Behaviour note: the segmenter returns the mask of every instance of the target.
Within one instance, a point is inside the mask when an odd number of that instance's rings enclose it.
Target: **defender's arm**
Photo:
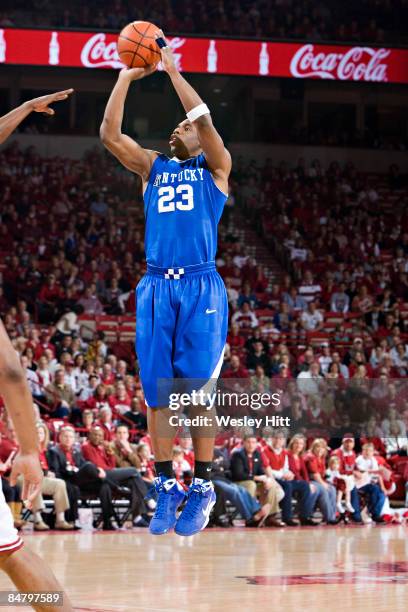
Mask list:
[[[127,168],[133,172],[139,174],[146,183],[149,176],[152,165],[158,154],[156,152],[149,150],[143,148],[127,135],[123,134],[121,129],[123,120],[124,106],[130,83],[134,80],[140,79],[152,73],[156,68],[155,66],[146,69],[142,68],[126,69],[121,70],[119,74],[118,80],[113,89],[105,110],[104,117],[100,129],[100,136],[103,143],[108,150]]]
[[[39,97],[25,102],[2,117],[0,117],[0,145],[4,142],[22,121],[32,112],[42,112],[53,116],[56,112],[48,106],[54,102],[66,99],[73,91],[73,89],[68,89],[51,94]]]
[[[28,386],[24,372],[20,364],[18,356],[10,341],[3,325],[0,320],[0,393],[4,399],[7,411],[11,418],[17,434],[20,450],[14,461],[10,481],[11,485],[16,484],[16,479],[19,474],[24,475],[24,485],[22,493],[22,499],[30,504],[40,491],[43,474],[38,457],[38,442],[32,396]]]

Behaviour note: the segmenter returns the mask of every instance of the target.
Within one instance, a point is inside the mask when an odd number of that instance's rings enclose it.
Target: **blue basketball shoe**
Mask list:
[[[161,535],[166,533],[170,530],[174,528],[176,521],[176,511],[185,498],[185,492],[175,478],[169,479],[161,475],[155,478],[154,485],[157,495],[157,504],[155,512],[150,522],[149,527],[150,533],[154,535]]]
[[[175,533],[182,536],[190,536],[195,534],[204,529],[208,523],[211,511],[216,501],[216,496],[212,482],[198,478],[194,478],[193,482],[190,486],[187,496],[187,501],[175,525]]]

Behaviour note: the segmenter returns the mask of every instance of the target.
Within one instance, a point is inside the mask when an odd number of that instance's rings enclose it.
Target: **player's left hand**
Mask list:
[[[175,62],[173,52],[166,39],[162,30],[159,30],[155,38],[162,38],[167,43],[167,47],[160,48],[161,56],[161,60],[163,68],[168,74],[171,74],[177,72],[177,68]]]
[[[54,115],[55,111],[48,106],[55,102],[67,99],[68,97],[75,90],[71,89],[64,90],[43,96],[33,99],[27,102],[30,107],[32,111],[45,113],[50,115]]]
[[[21,497],[26,507],[30,509],[35,498],[41,491],[43,477],[43,473],[37,453],[33,452],[34,453],[18,453],[15,458],[10,476],[10,485],[15,486],[17,482],[17,477],[21,475],[23,476],[23,488],[21,493]]]

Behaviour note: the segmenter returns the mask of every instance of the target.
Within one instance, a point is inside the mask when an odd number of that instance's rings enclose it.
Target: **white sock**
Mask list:
[[[64,522],[65,520],[65,513],[63,512],[57,512],[56,514],[56,518],[57,522]]]
[[[42,516],[40,511],[36,511],[35,513],[34,511],[34,520],[36,523],[42,521]]]
[[[133,521],[135,523],[141,520],[143,518],[141,517],[143,516],[139,515],[135,517]]]

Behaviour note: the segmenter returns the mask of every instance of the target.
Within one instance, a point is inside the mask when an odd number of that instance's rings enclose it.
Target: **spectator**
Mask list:
[[[134,523],[138,526],[147,526],[146,515],[146,507],[144,502],[144,498],[146,493],[146,487],[137,470],[133,467],[125,468],[116,468],[117,463],[112,444],[104,439],[104,435],[101,427],[96,426],[89,432],[89,440],[83,444],[82,451],[85,459],[92,462],[98,469],[99,474],[101,478],[105,478],[114,492],[124,485],[130,488],[130,508]]]
[[[349,311],[350,303],[350,299],[346,292],[346,283],[340,283],[339,290],[333,293],[331,297],[330,307],[332,312],[336,312],[344,314]]]
[[[241,308],[236,312],[232,315],[231,320],[232,325],[233,324],[237,323],[240,329],[249,328],[254,328],[258,326],[258,322],[257,318],[255,314],[252,310],[248,302],[244,302]]]
[[[64,417],[70,417],[75,414],[75,395],[73,389],[65,381],[65,374],[64,369],[60,368],[55,372],[54,382],[50,384],[45,388],[45,392],[50,410],[50,413],[53,418]]]
[[[301,323],[303,327],[306,331],[316,331],[320,330],[323,326],[323,317],[321,313],[317,310],[315,302],[311,301],[309,303],[306,311],[302,312],[301,319]]]
[[[264,467],[270,469],[275,479],[284,491],[284,496],[280,503],[282,511],[282,519],[285,524],[289,526],[296,526],[300,523],[293,518],[293,513],[292,502],[294,494],[299,494],[298,508],[298,512],[301,524],[315,526],[316,524],[311,518],[313,507],[313,500],[308,482],[302,479],[296,479],[294,474],[289,467],[289,459],[288,454],[284,447],[286,441],[284,433],[278,430],[274,430],[271,437],[267,442],[263,450],[262,456]]]
[[[102,304],[99,299],[96,293],[96,286],[94,283],[85,289],[84,296],[77,303],[83,308],[85,313],[88,315],[96,316],[104,314],[104,310]]]
[[[244,437],[242,448],[233,452],[231,456],[231,473],[232,481],[246,489],[253,498],[260,497],[261,504],[269,503],[271,519],[268,525],[281,527],[286,525],[280,520],[277,516],[279,512],[279,502],[284,496],[284,492],[275,480],[272,475],[267,476],[262,465],[261,455],[257,448],[257,439],[253,434],[249,434]]]
[[[39,445],[39,454],[40,462],[44,475],[41,492],[33,501],[31,510],[34,517],[34,531],[45,531],[50,528],[43,520],[41,512],[45,507],[42,495],[49,495],[53,497],[56,521],[55,522],[55,528],[61,530],[69,530],[73,528],[73,525],[65,520],[65,513],[70,507],[67,491],[66,484],[62,479],[56,477],[55,473],[49,469],[48,457],[49,435],[49,431],[45,424],[39,423],[37,426]]]
[[[69,426],[65,426],[60,430],[59,437],[59,444],[49,449],[49,464],[56,477],[65,481],[69,500],[71,507],[70,512],[73,519],[77,518],[77,508],[76,503],[80,495],[96,495],[100,498],[102,511],[103,523],[103,530],[112,530],[111,518],[112,512],[111,489],[105,479],[101,477],[96,467],[93,463],[85,461],[81,451],[75,447],[75,430]]]
[[[323,515],[323,520],[328,524],[337,524],[336,515],[336,490],[332,484],[328,483],[325,479],[325,475],[326,469],[325,460],[328,451],[326,442],[322,439],[315,439],[312,444],[309,451],[305,456],[305,461],[309,476],[313,483],[316,490],[315,497],[315,501],[319,506]]]
[[[266,374],[266,376],[270,376],[271,370],[271,361],[269,356],[264,351],[262,343],[258,341],[254,343],[253,348],[254,348],[253,352],[248,355],[247,362],[247,366],[249,370],[255,371],[258,366],[261,366]]]

